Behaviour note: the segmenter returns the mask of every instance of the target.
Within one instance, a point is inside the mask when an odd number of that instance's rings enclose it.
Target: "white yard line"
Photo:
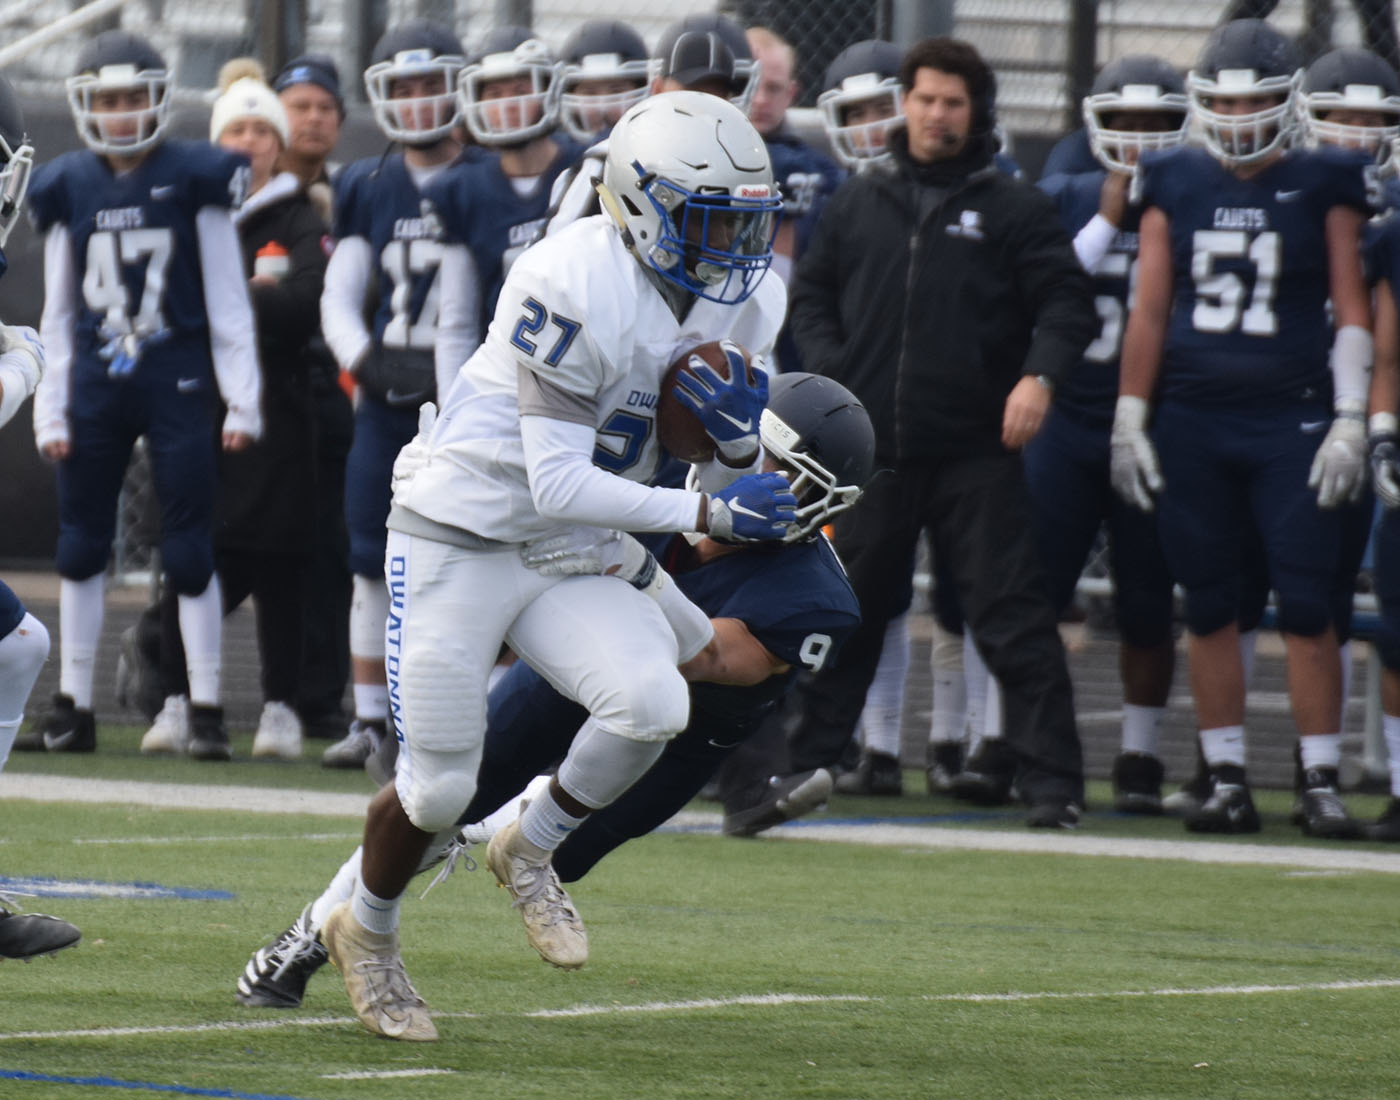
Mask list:
[[[1278,845],[1219,840],[1177,840],[1096,836],[1086,832],[976,829],[942,825],[854,822],[849,823],[812,821],[781,827],[764,834],[766,838],[850,843],[872,846],[943,851],[981,851],[1183,861],[1204,864],[1264,866],[1335,872],[1342,871],[1400,874],[1400,853],[1354,849],[1339,843],[1322,846]],[[290,813],[363,819],[369,796],[276,788],[176,784],[0,773],[0,799],[131,804],[152,807],[269,813]],[[683,811],[669,823],[676,827],[716,829],[722,820],[718,813]]]
[[[587,1004],[488,1016],[480,1013],[431,1013],[435,1019],[555,1019],[615,1015],[665,1014],[731,1008],[779,1008],[791,1006],[838,1004],[881,1004],[904,1005],[911,1002],[994,1004],[1056,1000],[1246,996],[1297,993],[1365,991],[1400,988],[1400,978],[1269,985],[1242,985],[1099,991],[1020,991],[985,993],[924,994],[910,999],[860,995],[817,995],[774,993],[707,999],[631,1004]],[[276,1019],[236,1020],[189,1025],[101,1028],[54,1031],[0,1032],[0,1042],[46,1040],[106,1039],[123,1037],[259,1031],[330,1026],[359,1026],[356,1019],[346,1016],[290,1017],[279,1014]]]

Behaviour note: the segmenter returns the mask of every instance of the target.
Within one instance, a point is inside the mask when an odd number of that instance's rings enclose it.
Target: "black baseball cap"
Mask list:
[[[343,117],[345,111],[338,71],[333,59],[326,55],[318,54],[309,54],[296,57],[287,63],[273,80],[273,90],[279,93],[291,86],[299,84],[314,84],[321,87],[333,96]]]
[[[667,54],[661,57],[662,75],[688,88],[707,80],[721,80],[728,84],[736,95],[741,89],[741,83],[736,79],[734,53],[716,32],[689,31],[678,36]]]

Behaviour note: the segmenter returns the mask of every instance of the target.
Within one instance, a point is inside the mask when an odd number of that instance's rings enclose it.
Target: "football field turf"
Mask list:
[[[593,944],[589,966],[573,974],[550,969],[527,947],[518,918],[486,870],[459,871],[420,901],[421,879],[405,902],[402,932],[408,971],[433,1011],[442,1041],[419,1046],[372,1038],[354,1019],[333,966],[315,975],[301,1010],[248,1010],[234,1003],[233,984],[252,950],[287,926],[356,844],[367,780],[302,763],[210,765],[137,757],[133,730],[110,738],[96,757],[16,757],[0,782],[0,890],[81,926],[83,943],[53,959],[0,965],[0,1096],[16,1100],[134,1095],[321,1098],[594,1097],[1385,1097],[1400,1091],[1393,1023],[1400,986],[1400,851],[1393,846],[1308,842],[1286,823],[1287,795],[1264,795],[1265,832],[1257,838],[1190,839],[1177,822],[1091,813],[1077,834],[1032,834],[1013,812],[967,813],[956,803],[924,797],[838,800],[828,813],[750,841],[719,837],[716,814],[688,814],[689,825],[624,846],[572,890]],[[1379,799],[1351,799],[1355,811],[1374,817]],[[1091,804],[1107,807],[1106,790],[1091,788]]]

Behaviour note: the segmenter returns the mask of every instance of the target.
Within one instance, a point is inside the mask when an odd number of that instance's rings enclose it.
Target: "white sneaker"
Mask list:
[[[540,861],[523,850],[524,839],[520,832],[519,822],[515,821],[501,829],[493,836],[487,848],[486,862],[501,886],[510,890],[525,925],[528,940],[544,960],[559,968],[572,969],[581,967],[587,962],[588,944],[586,931],[569,895],[564,889],[550,860]]]
[[[385,723],[376,721],[367,721],[356,718],[350,725],[346,736],[329,746],[323,751],[321,761],[323,767],[331,768],[362,769],[366,761],[378,748],[386,733]]]
[[[301,722],[295,712],[283,702],[266,702],[262,711],[252,747],[252,757],[259,758],[299,759],[302,753],[303,739]]]
[[[187,749],[191,736],[190,705],[188,697],[182,695],[167,697],[151,728],[144,734],[139,749],[144,754],[167,753],[183,754]]]
[[[425,1003],[409,981],[401,959],[397,934],[378,934],[365,929],[354,916],[350,902],[342,902],[330,912],[321,930],[321,937],[330,959],[341,971],[351,1003],[358,1017],[368,1030],[386,1037],[410,1041],[434,1041],[439,1037]]]

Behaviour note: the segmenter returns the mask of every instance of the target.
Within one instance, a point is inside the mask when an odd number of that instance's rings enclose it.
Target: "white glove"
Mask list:
[[[1363,415],[1357,408],[1338,411],[1314,458],[1308,477],[1308,487],[1316,490],[1319,508],[1330,509],[1358,499],[1365,482],[1367,463],[1366,429]]]
[[[625,533],[577,526],[561,534],[537,540],[521,548],[521,556],[525,565],[547,576],[593,575],[604,574],[617,577],[653,597],[666,578],[655,558],[637,539]]]
[[[1154,509],[1154,496],[1164,485],[1155,449],[1146,431],[1148,404],[1143,398],[1123,394],[1117,401],[1111,435],[1110,479],[1113,488],[1125,501],[1148,513]]]
[[[26,390],[24,397],[32,394],[43,374],[46,365],[43,346],[35,329],[27,326],[0,326],[0,354],[20,352],[25,354],[15,357],[14,362],[24,379]]]
[[[418,433],[401,449],[392,466],[391,479],[391,494],[396,494],[422,468],[427,464],[429,453],[429,438],[436,420],[437,408],[433,402],[424,402],[419,409]]]

